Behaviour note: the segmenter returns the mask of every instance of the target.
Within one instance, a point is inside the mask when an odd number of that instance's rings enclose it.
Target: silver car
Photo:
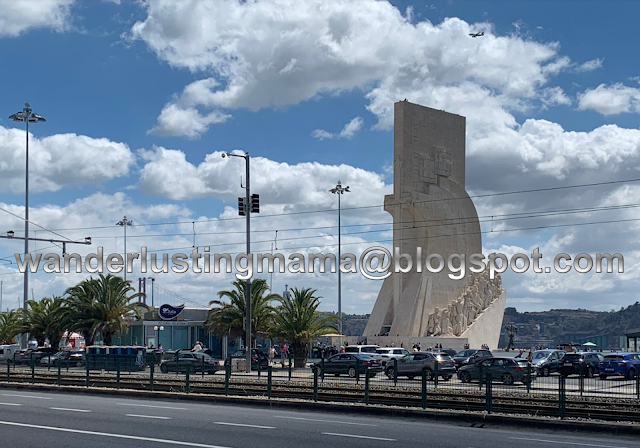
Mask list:
[[[405,376],[411,379],[421,375],[424,370],[427,380],[433,380],[436,374],[446,382],[456,373],[455,364],[451,358],[440,353],[422,352],[411,353],[397,360],[397,377]],[[392,359],[386,363],[385,372],[389,379],[394,379],[396,374],[395,369],[396,364]]]

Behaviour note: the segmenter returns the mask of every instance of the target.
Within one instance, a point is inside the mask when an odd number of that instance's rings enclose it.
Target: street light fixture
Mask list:
[[[124,219],[120,221],[115,224],[124,228],[124,280],[126,283],[127,265],[127,254],[126,243],[127,227],[132,225],[132,221],[127,219],[125,214]]]
[[[350,186],[342,187],[340,180],[335,187],[329,190],[332,193],[338,195],[338,259],[337,263],[338,271],[338,313],[339,335],[339,343],[342,347],[343,320],[342,317],[341,294],[341,272],[340,268],[341,250],[341,197],[343,193],[350,192],[349,187]]]
[[[251,253],[250,248],[250,226],[251,204],[250,200],[251,196],[250,191],[250,157],[248,152],[241,154],[236,154],[229,152],[222,153],[222,158],[229,157],[240,157],[245,159],[246,171],[245,199],[246,227],[246,254],[249,255]],[[251,334],[251,279],[247,279],[246,284],[245,300],[246,302],[246,333],[245,337],[246,359],[246,372],[251,373],[251,357],[252,353]]]
[[[8,118],[17,122],[24,122],[26,129],[26,154],[25,177],[25,243],[24,247],[25,257],[29,250],[29,177],[29,123],[38,123],[47,121],[41,116],[33,112],[28,102],[23,109],[23,110],[12,115]],[[28,283],[29,279],[28,274],[28,269],[26,269],[24,273],[23,298],[23,307],[27,309],[28,291]]]

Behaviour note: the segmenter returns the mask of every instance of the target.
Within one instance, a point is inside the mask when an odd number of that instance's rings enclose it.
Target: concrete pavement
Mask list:
[[[286,447],[325,448],[329,445],[353,447],[390,446],[460,448],[478,448],[516,445],[520,448],[532,448],[566,446],[605,448],[640,448],[640,442],[620,437],[600,437],[589,434],[569,436],[563,433],[528,432],[518,429],[475,428],[407,419],[377,417],[296,410],[288,410],[187,402],[132,399],[117,397],[66,394],[2,389],[0,393],[0,445],[15,448],[65,447],[70,446],[110,447],[181,446],[211,448],[281,448]]]

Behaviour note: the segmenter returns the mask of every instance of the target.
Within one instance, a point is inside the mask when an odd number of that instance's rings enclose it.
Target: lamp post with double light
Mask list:
[[[339,335],[339,342],[342,347],[342,337],[343,327],[341,295],[341,272],[340,268],[341,250],[341,198],[342,194],[350,192],[349,187],[350,186],[342,187],[340,180],[335,187],[329,190],[332,193],[338,195],[338,258],[337,262],[338,278],[338,313]]]
[[[165,327],[161,326],[154,326],[154,331],[155,329],[157,337],[156,344],[156,349],[159,349],[160,345],[160,339],[159,341],[160,335],[160,331],[163,331]]]
[[[126,245],[127,231],[127,227],[132,225],[132,221],[127,219],[125,214],[124,219],[116,223],[117,226],[122,226],[124,229],[124,280],[126,283],[127,267],[127,252]]]

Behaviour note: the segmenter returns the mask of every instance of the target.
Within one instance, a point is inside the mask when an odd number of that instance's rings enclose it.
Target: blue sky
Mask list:
[[[208,221],[196,226],[198,244],[242,243],[244,236],[226,233],[243,229],[241,220],[213,221],[233,218],[243,170],[239,160],[225,166],[216,151],[243,149],[254,157],[254,191],[262,195],[263,213],[281,216],[255,219],[257,249],[268,250],[277,229],[280,239],[317,236],[288,243],[290,248],[307,244],[316,249],[335,250],[335,229],[303,230],[335,224],[335,213],[290,215],[302,211],[336,209],[335,198],[327,192],[339,179],[353,187],[344,207],[380,204],[392,188],[393,135],[388,109],[401,98],[467,116],[467,189],[471,195],[638,178],[640,91],[640,62],[631,49],[640,5],[631,2],[561,1],[324,2],[287,7],[281,2],[159,2],[36,0],[38,9],[17,4],[0,10],[0,91],[2,95],[0,119],[0,207],[23,214],[23,148],[18,126],[4,117],[21,109],[26,100],[49,121],[33,127],[31,214],[33,221],[49,229],[63,229],[71,239],[92,235],[105,249],[122,250],[121,228],[110,227],[125,214],[142,226],[132,229],[129,243],[161,249],[192,245],[192,221]],[[536,247],[568,253],[625,251],[627,273],[623,276],[568,275],[543,278],[514,274],[505,276],[510,305],[523,309],[582,307],[605,310],[635,302],[636,223],[567,227],[484,235],[485,250],[528,251]],[[634,203],[634,183],[567,192],[487,198],[475,201],[479,216]],[[156,283],[202,304],[232,280],[227,276],[211,278],[164,275]],[[494,224],[496,230],[637,217],[633,209],[613,212],[560,216]],[[381,284],[352,277],[345,282],[348,312],[369,313]],[[330,276],[274,276],[274,290],[281,291],[285,283],[318,288],[325,309],[335,309],[335,279]],[[343,212],[345,231],[372,230],[367,225],[391,221],[381,209]],[[60,294],[84,276],[35,275],[34,295]],[[6,297],[21,295],[21,278],[10,265],[0,265]],[[353,250],[390,237],[386,233],[347,236]],[[348,37],[319,48],[323,26]],[[0,215],[0,231],[22,229],[19,219]],[[16,243],[0,242],[3,257],[20,249]],[[486,30],[484,38],[470,39],[467,31]],[[238,253],[243,244],[226,247]],[[354,128],[339,135],[350,121]],[[152,226],[164,222],[187,224]]]

